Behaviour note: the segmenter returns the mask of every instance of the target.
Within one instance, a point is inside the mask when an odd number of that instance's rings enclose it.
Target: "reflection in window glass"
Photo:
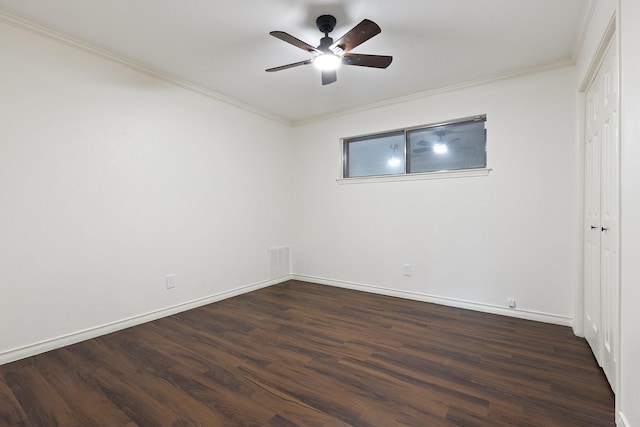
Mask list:
[[[485,115],[481,115],[447,122],[384,133],[343,139],[343,178],[372,176],[395,175],[487,168]]]
[[[344,173],[344,177],[357,177],[396,174],[403,174],[405,171],[405,159],[404,132],[395,132],[391,133],[351,139],[345,144],[345,153],[346,161]]]
[[[466,122],[413,130],[407,132],[408,153],[408,164],[407,173],[415,173],[482,168],[486,167],[486,133],[483,122]]]

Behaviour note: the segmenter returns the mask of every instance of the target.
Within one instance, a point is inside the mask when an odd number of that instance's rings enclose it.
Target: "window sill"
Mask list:
[[[420,173],[396,175],[370,176],[364,177],[340,178],[336,180],[338,184],[355,184],[381,182],[406,181],[441,179],[461,178],[487,176],[493,169],[485,168],[480,169],[476,169],[449,171],[438,172]]]

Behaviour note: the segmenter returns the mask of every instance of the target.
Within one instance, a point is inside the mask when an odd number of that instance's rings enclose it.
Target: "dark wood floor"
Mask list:
[[[569,328],[306,283],[291,281],[0,367],[0,425],[56,426],[299,426],[614,426],[614,398],[585,341],[574,336]]]

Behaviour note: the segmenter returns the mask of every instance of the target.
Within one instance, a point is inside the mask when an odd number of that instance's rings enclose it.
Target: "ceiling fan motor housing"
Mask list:
[[[318,47],[318,49],[326,53],[335,53],[331,51],[330,47],[333,43],[333,39],[328,36],[326,36],[322,38],[321,37],[320,44]]]

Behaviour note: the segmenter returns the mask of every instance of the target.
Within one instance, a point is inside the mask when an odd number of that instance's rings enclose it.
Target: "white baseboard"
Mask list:
[[[519,309],[512,309],[495,305],[488,304],[432,295],[377,286],[303,275],[294,274],[291,278],[296,280],[362,291],[401,298],[426,302],[483,312],[536,321],[572,327],[573,325],[573,318],[566,316]]]
[[[157,310],[106,324],[75,332],[58,337],[6,351],[0,353],[0,365],[42,353],[121,330],[202,306],[290,280],[290,276],[243,286],[227,291]]]
[[[303,275],[291,275],[277,279],[265,281],[243,286],[227,291],[128,318],[76,332],[6,351],[0,353],[0,365],[94,338],[124,329],[219,301],[290,280],[296,280],[362,291],[407,299],[433,303],[501,315],[567,326],[572,326],[572,318],[563,316],[518,309],[511,309],[493,305],[437,296],[370,285]],[[620,414],[622,427],[625,427],[624,415]]]

